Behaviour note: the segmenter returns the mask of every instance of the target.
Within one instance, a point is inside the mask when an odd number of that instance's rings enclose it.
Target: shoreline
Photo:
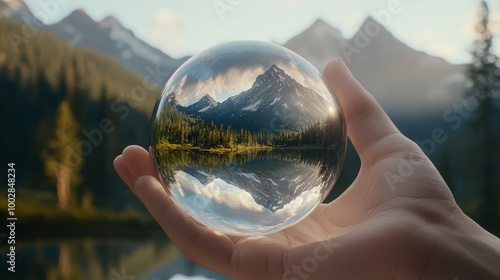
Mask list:
[[[168,143],[157,145],[156,150],[167,151],[171,150],[182,151],[196,151],[214,153],[236,153],[253,150],[313,150],[317,150],[330,149],[333,147],[325,147],[317,145],[291,146],[240,146],[236,148],[206,148],[196,147],[189,145],[173,144]]]

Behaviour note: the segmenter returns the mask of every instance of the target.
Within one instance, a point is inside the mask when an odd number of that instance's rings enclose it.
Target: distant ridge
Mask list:
[[[442,111],[460,98],[464,88],[464,66],[451,64],[439,57],[433,56],[413,49],[396,38],[381,24],[371,17],[367,17],[353,37],[345,38],[339,30],[320,18],[316,20],[302,32],[291,38],[282,45],[303,56],[321,71],[328,61],[334,57],[340,57],[347,62],[350,69],[356,77],[377,99],[391,115],[413,116],[435,114]],[[76,44],[93,48],[118,60],[133,72],[145,78],[150,83],[155,83],[160,89],[172,74],[188,57],[175,59],[139,39],[116,18],[110,15],[99,22],[95,21],[82,10],[76,10],[61,21],[44,28]],[[35,22],[43,26],[32,14],[22,0],[0,1],[0,16],[12,18],[24,22]],[[369,41],[360,45],[359,41],[363,37]]]
[[[370,91],[390,114],[412,116],[439,112],[461,97],[464,87],[465,78],[463,74],[464,66],[449,63],[442,58],[430,55],[413,49],[396,38],[381,24],[371,17],[367,17],[353,37],[349,39],[343,37],[337,29],[320,20],[316,21],[308,28],[284,44],[284,46],[301,55],[321,71],[329,60],[334,57],[342,58],[356,78]]]
[[[256,131],[269,128],[271,119],[276,119],[276,115],[287,116],[272,124],[279,130],[287,129],[291,130],[323,120],[324,112],[328,112],[330,104],[316,92],[303,86],[291,77],[281,68],[274,64],[268,70],[257,76],[251,88],[231,97],[220,103],[216,102],[210,95],[206,95],[196,102],[186,107],[179,105],[176,99],[176,93],[172,93],[167,99],[167,104],[186,114],[197,116],[208,121],[214,121],[218,124],[229,125],[235,129],[243,128]]]

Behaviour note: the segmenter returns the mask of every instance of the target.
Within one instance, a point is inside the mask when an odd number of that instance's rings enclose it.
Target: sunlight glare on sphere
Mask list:
[[[346,148],[346,131],[344,117],[336,96],[317,69],[304,59],[291,51],[275,44],[256,41],[238,41],[219,45],[205,50],[186,61],[169,79],[156,105],[152,120],[152,138],[151,142],[153,159],[163,186],[176,203],[193,219],[213,229],[226,234],[245,236],[269,234],[291,226],[307,216],[327,196],[337,179],[343,165]]]

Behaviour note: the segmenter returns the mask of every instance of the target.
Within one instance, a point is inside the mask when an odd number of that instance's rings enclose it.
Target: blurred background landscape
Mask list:
[[[402,132],[421,146],[445,178],[461,208],[478,223],[499,237],[500,231],[500,63],[497,56],[500,44],[494,37],[500,30],[500,6],[498,2],[464,1],[433,1],[387,0],[374,1],[340,0],[325,4],[318,1],[283,0],[270,3],[254,0],[228,1],[199,1],[191,3],[168,4],[151,0],[138,2],[58,0],[0,0],[0,127],[3,132],[0,147],[4,169],[9,162],[16,163],[16,274],[0,271],[0,279],[225,279],[185,260],[114,171],[112,161],[127,145],[136,144],[148,148],[150,139],[150,118],[155,102],[167,80],[177,68],[193,54],[215,44],[233,40],[250,39],[272,41],[300,54],[320,70],[332,57],[341,57],[357,78],[378,100]],[[327,200],[331,201],[343,192],[355,178],[360,164],[353,147],[349,146],[346,161],[340,178]],[[0,261],[5,264],[7,259],[7,231],[0,228]],[[7,188],[0,193],[1,220],[7,220]]]

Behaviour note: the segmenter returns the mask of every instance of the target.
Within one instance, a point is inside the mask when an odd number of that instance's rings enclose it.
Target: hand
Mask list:
[[[139,198],[177,247],[190,259],[208,268],[236,279],[487,279],[500,277],[500,240],[487,232],[466,216],[456,204],[449,189],[437,170],[418,146],[400,133],[377,102],[354,78],[340,59],[334,59],[325,67],[324,76],[338,95],[346,117],[348,134],[361,159],[361,168],[355,181],[341,196],[331,203],[318,206],[311,215],[292,227],[270,235],[257,237],[234,237],[218,233],[195,222],[174,203],[159,182],[148,152],[137,146],[127,147],[114,163],[116,171]]]

